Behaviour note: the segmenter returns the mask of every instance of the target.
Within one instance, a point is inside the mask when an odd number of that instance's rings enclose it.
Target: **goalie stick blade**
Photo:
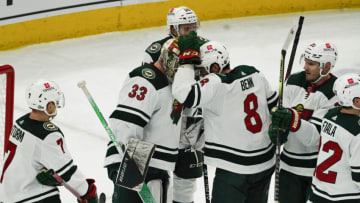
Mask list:
[[[118,171],[118,175],[116,180],[116,184],[119,186],[125,187],[125,188],[137,191],[140,192],[142,185],[140,185],[144,182],[146,174],[141,174],[134,160],[130,158],[129,154],[125,151],[124,157],[121,163],[120,167]]]
[[[101,193],[99,197],[99,199],[98,203],[106,203],[106,195],[103,193]]]

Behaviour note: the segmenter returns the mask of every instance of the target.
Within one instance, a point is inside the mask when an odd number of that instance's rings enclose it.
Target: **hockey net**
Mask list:
[[[3,160],[4,150],[6,149],[6,145],[12,128],[13,118],[14,93],[14,68],[9,65],[3,65],[5,66],[0,66],[0,154],[1,152],[0,161],[0,166],[2,166]]]

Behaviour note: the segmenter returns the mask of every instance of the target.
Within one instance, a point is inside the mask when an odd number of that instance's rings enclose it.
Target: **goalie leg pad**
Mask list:
[[[145,181],[149,188],[155,200],[155,202],[160,203],[166,203],[167,201],[167,197],[169,186],[169,175],[167,171],[154,168],[150,167]]]
[[[155,145],[151,143],[138,140],[131,138],[128,143],[126,150],[118,172],[116,180],[116,184],[123,187],[137,191],[140,191],[142,187],[142,183],[145,179],[150,160],[153,154],[155,149]]]
[[[184,179],[179,177],[174,174],[173,179],[173,200],[176,202],[193,202],[194,200],[194,195],[196,191],[196,178],[190,179]]]

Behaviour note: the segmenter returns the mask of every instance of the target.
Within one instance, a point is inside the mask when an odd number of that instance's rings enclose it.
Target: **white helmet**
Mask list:
[[[171,30],[171,26],[173,26],[178,37],[180,34],[179,25],[185,24],[189,24],[196,23],[196,27],[198,27],[198,21],[197,16],[194,11],[193,11],[189,8],[183,6],[181,7],[175,8],[171,8],[168,13],[167,18],[167,27],[169,31],[171,36],[175,37],[177,37],[172,34]]]
[[[171,38],[164,43],[162,47],[160,56],[158,60],[162,67],[164,68],[165,74],[167,77],[169,82],[172,83],[173,81],[176,70],[178,67],[179,63],[179,59],[178,55],[180,54],[180,50],[175,40],[176,39]]]
[[[53,102],[56,106],[56,108],[63,108],[65,104],[65,101],[64,96],[59,87],[55,82],[51,81],[44,80],[40,80],[38,81],[33,83],[27,88],[26,95],[26,100],[29,107],[29,108],[45,112],[48,116],[55,116],[57,111],[55,109],[55,112],[51,114],[48,113],[46,109],[48,103]]]
[[[307,46],[302,56],[302,58],[304,58],[320,63],[320,77],[326,76],[327,75],[331,72],[335,65],[337,58],[338,52],[337,54],[337,49],[335,45],[331,43],[317,42],[315,42]],[[322,70],[328,62],[329,63],[331,64],[330,69],[325,75],[321,75]]]
[[[209,74],[211,65],[215,63],[219,65],[220,69],[218,73],[221,73],[224,67],[226,67],[229,63],[230,62],[229,58],[229,54],[226,48],[222,43],[215,41],[211,41],[204,44],[200,47],[200,54],[201,64],[197,66],[202,67],[204,67]]]
[[[337,97],[341,106],[350,107],[360,110],[360,108],[354,106],[353,101],[356,98],[360,98],[360,75],[358,74],[347,74],[340,77],[336,80],[334,85],[333,87],[333,91]]]

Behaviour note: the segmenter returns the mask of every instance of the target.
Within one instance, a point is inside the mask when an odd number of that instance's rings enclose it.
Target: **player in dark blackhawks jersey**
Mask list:
[[[328,109],[334,107],[337,100],[332,90],[336,77],[330,73],[335,65],[337,58],[337,50],[334,44],[328,43],[317,42],[310,44],[302,55],[302,59],[304,63],[304,71],[293,74],[288,79],[284,88],[284,95],[283,106],[291,108],[295,110],[303,120],[308,120],[312,118],[313,112],[322,109]],[[290,137],[286,140],[282,140],[282,144],[285,142],[281,156],[280,169],[280,182],[279,201],[284,202],[303,203],[307,201],[309,195],[312,177],[313,172],[315,168],[318,151],[318,142],[311,145],[305,145],[300,142],[295,137]],[[272,131],[275,133],[270,133],[270,138],[276,143],[277,131]],[[296,126],[289,130],[296,130]]]
[[[319,152],[315,171],[313,173],[309,202],[318,203],[356,203],[360,202],[360,76],[357,74],[347,74],[338,78],[335,83],[333,89],[339,102],[340,106],[330,109],[324,109],[315,111],[310,121],[300,119],[298,124],[296,124],[293,111],[285,108],[276,111],[273,115],[273,124],[279,128],[286,129],[288,133],[284,133],[280,136],[298,140],[305,145],[311,145],[319,143]],[[291,131],[292,126],[299,126],[297,130]]]
[[[203,121],[201,117],[201,110],[190,110],[185,108],[183,112],[184,115],[180,121],[182,126],[181,129],[179,152],[173,177],[173,203],[189,203],[194,201],[194,195],[196,191],[196,178],[201,177],[202,173],[203,155],[201,151],[204,145],[204,136],[202,136]],[[199,25],[197,17],[194,11],[184,6],[176,8],[171,8],[167,15],[167,27],[170,35],[161,40],[153,42],[145,51],[145,54],[143,60],[143,64],[147,63],[150,64],[158,60],[161,50],[162,45],[168,40],[179,36],[188,34],[192,31],[196,31]],[[208,40],[199,37],[200,43],[204,43]]]
[[[179,50],[169,41],[164,44],[158,61],[153,64],[145,64],[136,68],[130,72],[122,85],[119,95],[118,103],[109,120],[110,125],[117,140],[122,143],[128,143],[129,138],[134,138],[155,144],[156,146],[154,154],[150,161],[149,167],[145,181],[151,192],[156,202],[166,202],[169,183],[169,177],[168,172],[174,171],[178,151],[180,135],[181,120],[181,106],[173,97],[171,93],[171,86],[178,62],[178,58],[173,56],[168,50]],[[106,155],[105,164],[108,169],[109,178],[115,182],[119,166],[123,155],[117,151],[114,145],[110,144]],[[114,184],[114,192],[112,201],[115,203],[141,203],[142,201],[136,191],[131,190],[118,186]]]
[[[98,203],[96,187],[93,179],[86,179],[75,164],[67,148],[64,136],[60,128],[51,122],[57,113],[57,108],[64,108],[64,97],[57,84],[51,81],[41,80],[30,85],[26,92],[26,98],[28,106],[32,111],[16,120],[11,133],[5,155],[5,160],[0,179],[0,202],[9,203],[21,202],[26,203],[60,203],[59,191],[57,187],[60,183],[51,175],[56,173],[71,187],[80,195],[83,200],[82,203]]]
[[[277,102],[278,95],[271,88],[265,77],[255,67],[243,65],[238,66],[231,70],[227,59],[228,53],[225,47],[217,42],[208,42],[201,46],[200,50],[201,64],[210,72],[218,69],[222,74],[210,73],[198,82],[194,80],[194,65],[200,65],[199,50],[199,44],[195,41],[197,33],[193,32],[186,36],[180,36],[177,43],[180,49],[180,65],[175,76],[173,87],[173,96],[188,107],[202,107],[205,131],[205,163],[217,167],[214,180],[211,201],[215,203],[236,203],[249,202],[266,203],[268,198],[268,192],[271,176],[274,170],[275,160],[275,148],[267,135],[268,127],[270,123],[270,110]]]

